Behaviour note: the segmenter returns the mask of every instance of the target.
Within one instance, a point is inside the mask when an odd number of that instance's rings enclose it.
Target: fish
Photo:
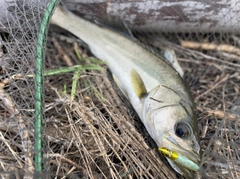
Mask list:
[[[65,8],[58,6],[52,16],[51,23],[65,29],[79,38],[86,44],[93,55],[99,59],[105,61],[112,74],[117,85],[130,102],[136,112],[150,135],[156,143],[160,153],[164,154],[168,161],[175,171],[188,178],[193,178],[194,173],[199,169],[200,160],[200,151],[198,127],[196,117],[196,109],[195,104],[187,86],[177,71],[160,55],[156,55],[141,44],[132,34],[126,24],[122,23],[120,31],[116,29],[117,25],[113,20],[109,20],[109,23],[93,23],[75,15]]]

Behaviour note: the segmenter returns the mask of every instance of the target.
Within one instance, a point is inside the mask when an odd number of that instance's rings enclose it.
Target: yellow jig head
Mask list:
[[[170,149],[164,148],[158,148],[158,151],[164,155],[166,157],[170,159],[176,161],[174,162],[178,163],[183,166],[191,170],[196,172],[197,171],[199,170],[199,166],[197,164],[190,160],[186,157],[177,153],[177,152],[169,150]]]

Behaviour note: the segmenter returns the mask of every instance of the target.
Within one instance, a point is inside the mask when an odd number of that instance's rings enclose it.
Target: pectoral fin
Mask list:
[[[131,83],[134,91],[136,95],[139,99],[143,98],[147,93],[147,91],[143,81],[141,77],[136,70],[132,69],[131,72],[130,77],[131,75]]]

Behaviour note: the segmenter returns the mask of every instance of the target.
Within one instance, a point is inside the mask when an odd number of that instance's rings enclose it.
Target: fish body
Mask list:
[[[164,147],[171,151],[174,151],[186,157],[190,160],[198,164],[200,160],[199,153],[199,143],[198,130],[196,121],[195,106],[188,89],[185,85],[182,79],[176,70],[170,65],[146,49],[138,43],[136,39],[127,37],[113,30],[95,24],[87,21],[76,16],[70,12],[60,7],[58,7],[52,17],[51,23],[59,26],[67,30],[79,38],[87,44],[91,52],[98,58],[106,62],[113,75],[116,82],[133,106],[149,133],[156,143],[158,147]],[[169,159],[170,163],[176,171],[187,176],[191,177],[191,171]]]

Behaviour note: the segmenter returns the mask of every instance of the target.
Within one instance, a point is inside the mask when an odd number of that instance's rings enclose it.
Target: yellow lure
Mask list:
[[[177,163],[178,163],[187,168],[193,171],[197,171],[199,170],[199,166],[197,164],[190,160],[186,157],[177,153],[177,152],[169,150],[170,149],[164,148],[158,148],[158,151],[164,155],[164,156],[169,158],[169,159],[173,160]]]

